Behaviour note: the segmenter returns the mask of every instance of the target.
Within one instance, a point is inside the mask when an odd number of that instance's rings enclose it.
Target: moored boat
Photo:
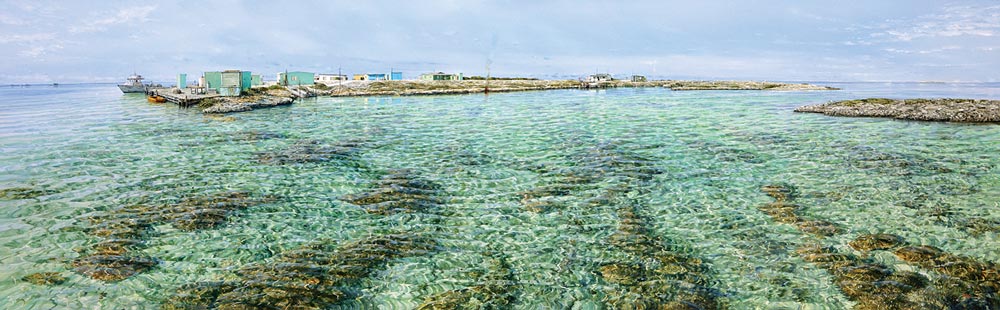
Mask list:
[[[128,77],[125,83],[117,85],[123,93],[143,93],[147,88],[157,86],[152,84],[144,84],[142,81],[144,78],[140,75],[134,73]]]
[[[163,103],[167,101],[166,98],[158,95],[149,95],[148,97],[147,95],[147,100],[152,103]]]

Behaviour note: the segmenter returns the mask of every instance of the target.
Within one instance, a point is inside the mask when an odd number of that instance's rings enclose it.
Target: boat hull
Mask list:
[[[145,86],[120,85],[118,85],[118,86],[123,93],[144,93],[146,88]]]

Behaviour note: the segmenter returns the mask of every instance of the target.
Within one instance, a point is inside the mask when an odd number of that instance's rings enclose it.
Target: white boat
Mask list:
[[[133,73],[133,75],[127,77],[127,81],[122,84],[117,85],[123,93],[144,93],[147,88],[157,86],[152,84],[142,84],[143,76]]]

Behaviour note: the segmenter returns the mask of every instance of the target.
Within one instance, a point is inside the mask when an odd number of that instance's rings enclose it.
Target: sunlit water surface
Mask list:
[[[478,277],[489,270],[491,258],[504,257],[516,282],[515,309],[603,308],[617,287],[601,278],[599,267],[628,256],[607,242],[620,223],[614,206],[588,202],[610,184],[598,182],[559,198],[562,206],[542,211],[525,209],[521,193],[553,181],[542,172],[574,167],[574,159],[603,144],[649,160],[659,172],[624,195],[640,205],[652,233],[669,247],[707,263],[710,286],[730,308],[849,308],[853,303],[839,291],[828,272],[802,259],[794,249],[814,241],[849,252],[848,242],[860,234],[884,232],[982,261],[1000,262],[1000,239],[995,228],[967,225],[1000,221],[1000,126],[921,122],[866,118],[839,118],[791,112],[796,106],[863,96],[1000,98],[1000,87],[990,84],[838,84],[846,90],[825,92],[673,91],[662,89],[567,90],[480,95],[306,99],[294,105],[210,118],[194,110],[147,103],[142,96],[123,95],[111,85],[73,85],[0,88],[0,188],[27,187],[49,192],[33,199],[0,199],[0,304],[17,309],[95,309],[154,308],[173,295],[182,284],[228,278],[241,266],[269,261],[284,251],[322,239],[339,245],[380,233],[407,232],[435,239],[437,251],[393,260],[356,284],[357,296],[341,304],[344,308],[410,309],[437,293],[476,285]],[[88,234],[88,217],[133,204],[180,199],[238,190],[276,199],[235,212],[219,227],[188,231],[157,223],[140,253],[160,260],[155,268],[119,282],[101,282],[74,272],[70,262],[100,238]],[[402,168],[440,185],[441,204],[424,212],[383,215],[370,213],[339,198],[369,190],[381,175]],[[774,220],[757,208],[773,200],[759,189],[775,182],[796,187],[803,217],[834,222],[842,231],[824,240]],[[258,155],[279,152],[305,140],[329,144],[360,139],[367,141],[349,160],[278,163],[261,162]],[[20,279],[35,272],[60,272],[69,279],[61,285],[33,285]],[[883,165],[869,161],[874,155],[906,163]],[[875,257],[888,265],[901,264],[890,254]]]

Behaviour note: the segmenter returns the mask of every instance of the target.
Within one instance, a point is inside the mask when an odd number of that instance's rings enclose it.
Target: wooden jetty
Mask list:
[[[148,88],[146,91],[147,96],[152,95],[157,95],[163,97],[169,102],[176,104],[183,107],[187,107],[198,103],[204,99],[219,97],[220,96],[215,90],[209,90],[199,87],[188,87],[184,89],[172,88]]]

